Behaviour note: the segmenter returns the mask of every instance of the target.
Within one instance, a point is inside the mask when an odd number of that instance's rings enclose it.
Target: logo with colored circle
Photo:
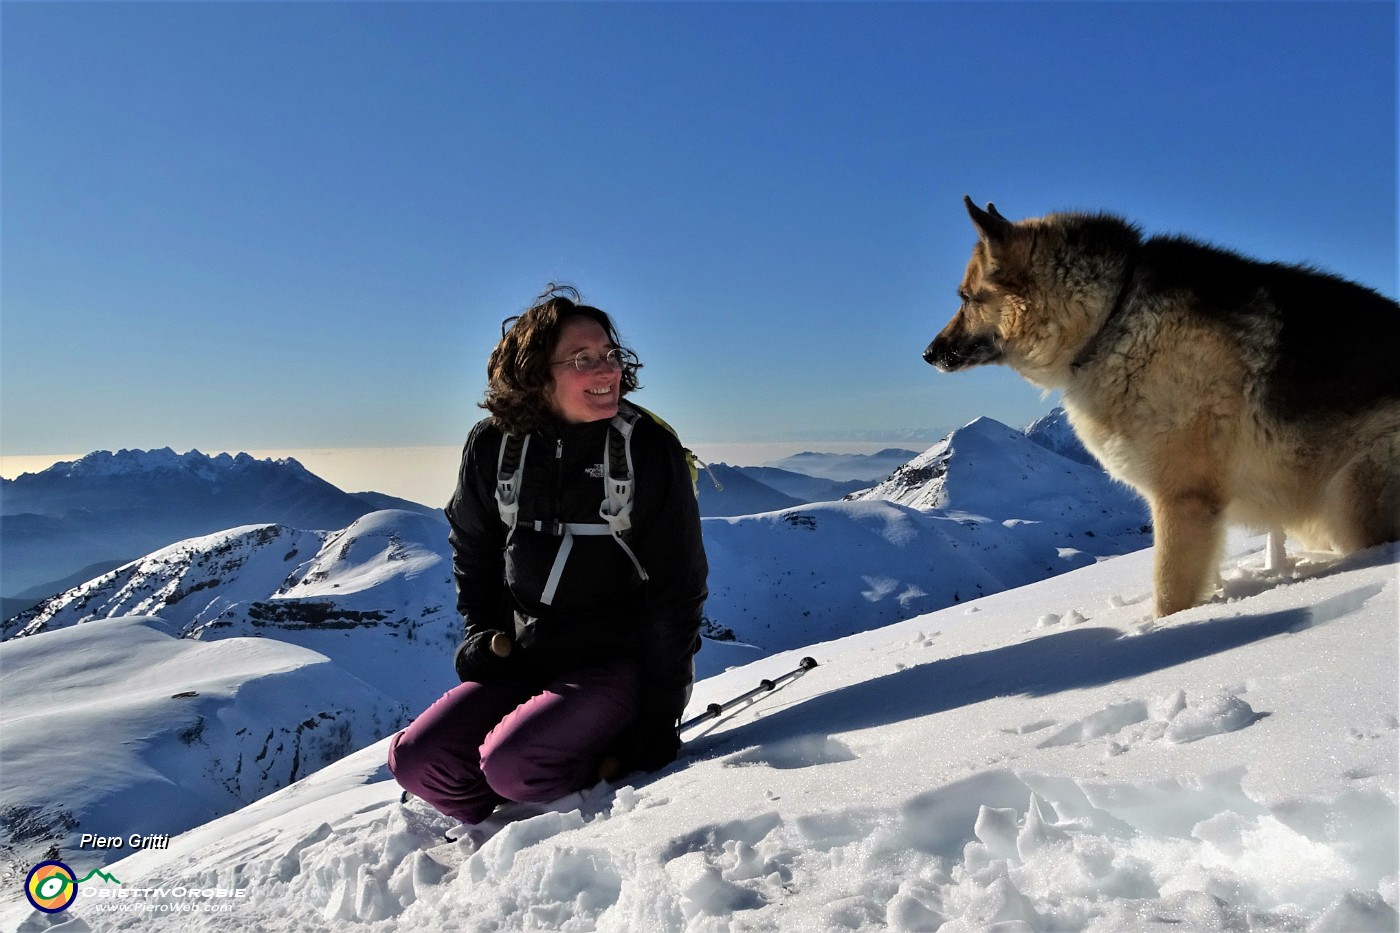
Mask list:
[[[57,913],[69,907],[77,897],[78,882],[74,873],[66,864],[58,861],[47,861],[36,864],[27,877],[25,891],[29,903],[38,910],[47,913]]]

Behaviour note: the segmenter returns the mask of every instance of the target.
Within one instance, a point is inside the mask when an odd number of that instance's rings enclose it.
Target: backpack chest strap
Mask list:
[[[632,528],[631,517],[634,493],[634,476],[631,449],[631,438],[636,416],[627,417],[620,413],[610,421],[604,452],[604,474],[605,496],[598,512],[607,524],[534,520],[524,526],[562,538],[540,599],[544,605],[552,605],[576,536],[611,536],[628,556],[642,581],[650,579],[640,561],[624,539],[624,533]],[[498,455],[495,496],[501,520],[506,525],[508,542],[517,526],[525,456],[531,435],[521,436],[503,435]]]
[[[552,605],[576,537],[585,536],[611,536],[630,559],[641,580],[650,579],[636,555],[619,534],[614,533],[607,525],[595,523],[575,523],[534,522],[538,530],[555,533],[552,529],[556,526],[562,530],[557,533],[561,540],[539,601],[544,605]]]

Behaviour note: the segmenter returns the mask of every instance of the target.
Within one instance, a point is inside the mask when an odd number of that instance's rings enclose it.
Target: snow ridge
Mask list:
[[[267,636],[316,651],[411,708],[423,708],[451,685],[450,653],[460,635],[447,543],[439,520],[399,509],[369,513],[338,532],[303,531],[279,525],[246,526],[179,542],[49,600],[12,620],[9,629],[22,638],[131,614],[157,615],[183,637],[211,641],[241,636]]]

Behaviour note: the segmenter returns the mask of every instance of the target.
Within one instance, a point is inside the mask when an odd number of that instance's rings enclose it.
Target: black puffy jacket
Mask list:
[[[459,608],[466,634],[455,659],[459,678],[483,682],[507,676],[542,685],[565,671],[626,655],[636,659],[641,673],[641,714],[617,751],[628,766],[657,767],[675,757],[675,724],[683,710],[693,674],[692,657],[698,647],[707,573],[698,509],[682,447],[671,433],[643,414],[636,422],[631,442],[634,479],[633,527],[624,538],[648,578],[643,581],[627,552],[610,536],[574,537],[553,597],[546,606],[541,597],[563,540],[554,523],[603,523],[598,510],[605,497],[603,478],[609,421],[574,424],[551,421],[532,432],[524,459],[516,527],[508,539],[495,497],[502,433],[489,418],[477,423],[466,441],[456,491],[445,511],[450,523]],[[516,643],[509,657],[499,659],[488,647],[495,632],[508,633]]]

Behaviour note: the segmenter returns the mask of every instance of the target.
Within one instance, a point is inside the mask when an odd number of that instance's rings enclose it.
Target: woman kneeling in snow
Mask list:
[[[503,323],[503,336],[488,361],[487,418],[475,425],[467,439],[455,494],[447,507],[459,606],[466,628],[454,662],[461,681],[392,741],[388,765],[401,786],[462,823],[481,822],[503,801],[545,802],[634,770],[654,770],[674,761],[680,745],[676,726],[689,692],[706,588],[707,566],[690,468],[677,437],[623,400],[637,384],[638,359],[621,345],[607,313],[577,302],[577,291],[552,286],[528,311]]]

